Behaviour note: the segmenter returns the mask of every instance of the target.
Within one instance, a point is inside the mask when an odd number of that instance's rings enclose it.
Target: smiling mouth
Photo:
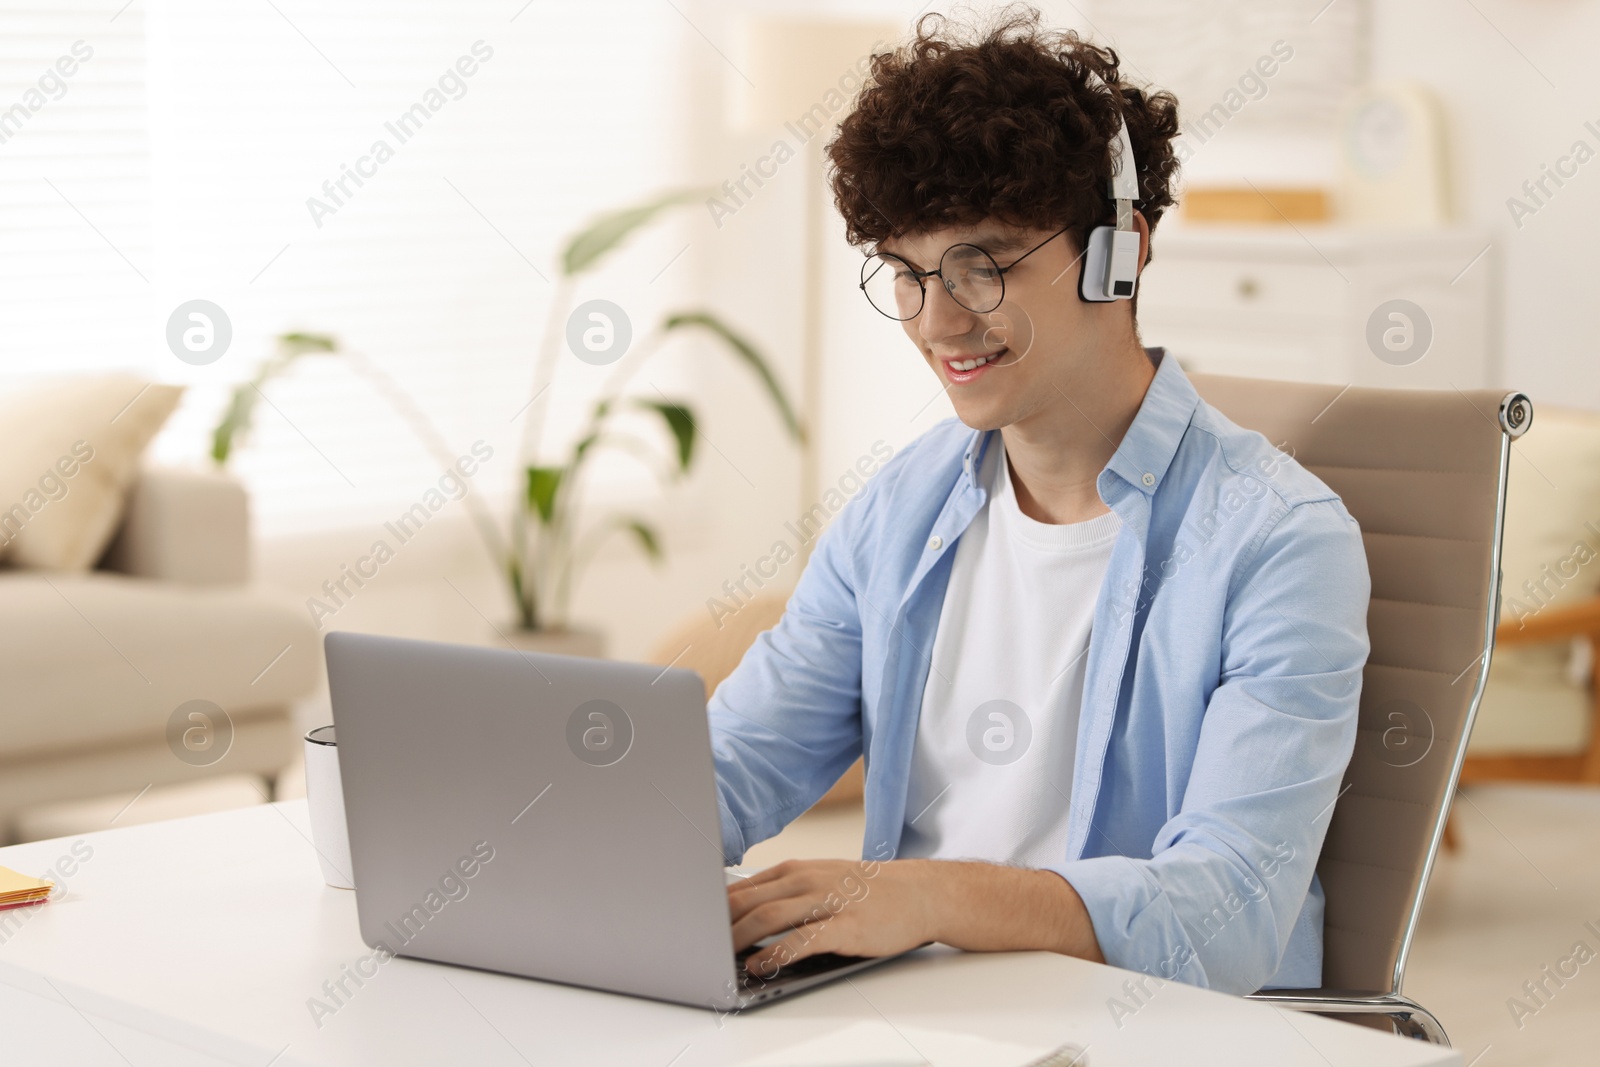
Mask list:
[[[1006,349],[1002,349],[996,352],[985,355],[959,360],[953,360],[947,359],[943,360],[952,370],[963,372],[967,372],[996,361],[1005,353]]]

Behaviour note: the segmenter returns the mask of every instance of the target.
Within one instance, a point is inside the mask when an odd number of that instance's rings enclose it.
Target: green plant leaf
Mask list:
[[[693,411],[685,405],[637,398],[635,402],[638,406],[655,411],[661,416],[676,439],[679,470],[685,473],[689,470],[692,461],[694,441],[696,436]]]
[[[664,554],[657,531],[644,520],[636,516],[624,515],[612,515],[599,522],[585,538],[585,543],[571,565],[571,570],[576,571],[599,549],[604,541],[612,532],[624,530],[632,534],[644,552],[654,563],[659,564],[664,561]]]
[[[528,466],[527,471],[527,503],[538,515],[542,523],[547,526],[551,523],[554,513],[555,498],[564,473],[563,467]]]
[[[286,356],[292,358],[309,352],[339,352],[339,343],[336,337],[330,335],[295,332],[288,332],[278,336],[277,341],[281,352]]]
[[[212,432],[211,456],[218,467],[225,467],[235,447],[243,442],[252,425],[259,387],[289,368],[294,361],[308,353],[334,353],[339,351],[339,341],[334,335],[288,332],[276,336],[277,352],[259,365],[253,380],[235,387],[223,416]]]
[[[706,328],[726,343],[741,360],[748,364],[758,377],[783,418],[786,427],[796,441],[805,442],[805,431],[781,386],[764,359],[752,344],[710,312],[704,311],[690,311],[670,314],[662,325],[665,331],[696,326]]]
[[[232,392],[227,410],[223,418],[213,430],[211,454],[214,462],[220,467],[225,467],[236,444],[250,424],[257,394],[249,382],[235,388]]]
[[[615,521],[615,527],[632,532],[645,553],[653,562],[660,563],[664,558],[658,534],[649,524],[638,518],[620,518]]]
[[[575,445],[572,458],[568,465],[569,470],[574,469],[578,466],[586,452],[599,441],[603,422],[611,410],[611,398],[603,398],[596,403],[590,415],[588,432]]]
[[[589,269],[636,229],[648,223],[664,210],[675,205],[696,201],[713,193],[710,189],[686,189],[669,193],[651,201],[600,216],[573,237],[563,251],[562,266],[564,274],[570,277]]]

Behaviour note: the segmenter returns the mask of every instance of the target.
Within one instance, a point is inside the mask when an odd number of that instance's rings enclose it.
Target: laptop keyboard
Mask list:
[[[824,952],[792,961],[769,975],[765,967],[753,972],[746,970],[744,960],[764,946],[753,945],[735,953],[735,960],[741,990],[759,989],[776,984],[784,983],[834,970],[862,962],[867,957],[861,957]]]

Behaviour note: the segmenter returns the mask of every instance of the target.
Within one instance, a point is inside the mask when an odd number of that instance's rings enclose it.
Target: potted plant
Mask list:
[[[754,375],[794,441],[804,442],[805,429],[761,352],[712,312],[699,308],[670,312],[622,355],[589,411],[582,432],[554,458],[547,458],[544,439],[551,389],[576,282],[606,259],[633,233],[675,206],[703,201],[704,190],[677,191],[597,218],[566,242],[535,363],[534,385],[519,452],[508,539],[477,493],[464,497],[484,546],[504,580],[514,611],[510,624],[495,630],[520,649],[598,656],[604,653],[603,634],[572,625],[569,610],[578,577],[604,539],[617,532],[631,537],[652,561],[661,562],[664,550],[659,533],[644,517],[623,511],[588,520],[583,501],[584,478],[596,456],[612,448],[634,455],[664,482],[677,482],[688,474],[698,453],[695,409],[686,401],[626,392],[635,372],[670,340],[695,335],[708,337]],[[278,351],[251,380],[237,387],[213,436],[212,457],[221,465],[247,431],[260,385],[308,353],[339,353],[383,394],[446,466],[455,456],[432,424],[397,385],[372,362],[344,348],[332,335],[290,333],[278,337]],[[620,426],[629,412],[641,412],[664,427],[670,448],[629,433]]]

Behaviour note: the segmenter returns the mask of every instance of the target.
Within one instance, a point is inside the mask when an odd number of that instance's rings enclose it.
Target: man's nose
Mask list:
[[[920,337],[930,344],[964,336],[971,333],[976,315],[962,306],[951,296],[940,277],[928,278],[923,307],[918,318],[918,328]]]

